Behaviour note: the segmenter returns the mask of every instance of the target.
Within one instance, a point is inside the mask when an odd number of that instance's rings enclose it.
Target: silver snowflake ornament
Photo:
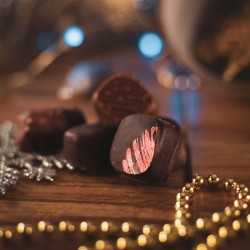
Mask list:
[[[56,169],[62,169],[66,168],[69,170],[74,170],[73,166],[63,159],[59,159],[55,156],[44,156],[36,154],[30,153],[25,153],[20,151],[17,147],[14,142],[14,136],[15,124],[10,122],[6,122],[1,125],[0,123],[0,194],[5,194],[9,186],[17,184],[18,181],[21,174],[26,178],[38,181],[46,180],[47,181],[54,181],[54,177],[56,176]]]
[[[19,171],[16,169],[9,167],[5,165],[4,161],[0,161],[0,192],[3,196],[6,192],[8,187],[12,185],[16,185],[19,178],[20,171]]]

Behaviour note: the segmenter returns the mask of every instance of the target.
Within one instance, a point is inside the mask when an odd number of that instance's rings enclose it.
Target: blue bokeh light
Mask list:
[[[83,29],[81,27],[72,25],[66,28],[63,34],[63,40],[66,45],[70,47],[79,47],[83,42],[85,37]]]
[[[160,35],[154,32],[149,32],[142,34],[142,35],[139,40],[138,45],[139,50],[143,56],[150,58],[154,58],[158,56],[159,56],[163,49],[163,40]]]

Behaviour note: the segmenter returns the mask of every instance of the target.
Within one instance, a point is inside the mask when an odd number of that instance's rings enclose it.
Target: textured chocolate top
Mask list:
[[[142,86],[140,82],[129,75],[125,74],[117,74],[107,79],[103,83],[97,90],[94,95],[93,98],[94,105],[102,121],[107,122],[111,122],[118,123],[125,117],[131,114],[157,114],[157,107],[156,102],[152,95]]]

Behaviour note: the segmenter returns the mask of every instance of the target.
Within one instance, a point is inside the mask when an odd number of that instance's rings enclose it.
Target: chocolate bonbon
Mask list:
[[[42,154],[49,154],[58,153],[62,149],[63,141],[63,135],[65,131],[71,128],[84,123],[86,119],[79,109],[71,108],[52,108],[48,109],[36,110],[27,112],[20,116],[21,128],[20,132],[18,136],[17,140],[20,150],[28,152],[34,152]]]
[[[152,95],[142,86],[140,82],[129,75],[125,74],[116,74],[105,80],[101,85],[96,91],[93,97],[93,102],[97,112],[102,122],[108,122],[119,123],[122,119],[128,115],[133,114],[157,114],[157,110],[158,110],[156,102]]]
[[[110,156],[111,162],[115,170],[124,176],[133,178],[139,180],[154,183],[162,182],[166,180],[177,162],[180,164],[184,161],[183,152],[181,130],[178,124],[171,119],[139,114],[134,114],[123,119],[118,129],[112,145]],[[182,161],[178,160],[181,156]]]
[[[108,171],[114,172],[110,162],[109,156],[112,143],[117,129],[117,125],[91,124],[88,124],[80,126],[71,129],[66,132],[64,136],[64,148],[62,153],[62,157],[75,167],[85,171],[94,172],[104,172]]]

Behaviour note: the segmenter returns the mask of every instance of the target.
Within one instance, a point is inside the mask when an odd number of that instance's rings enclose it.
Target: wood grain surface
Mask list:
[[[174,208],[175,196],[183,185],[183,169],[177,169],[166,183],[159,185],[140,184],[121,178],[116,175],[93,175],[75,171],[59,171],[54,183],[35,183],[31,181],[23,181],[17,186],[10,189],[5,197],[0,199],[0,221],[2,225],[14,225],[20,221],[32,223],[42,220],[46,220],[56,223],[62,219],[74,221],[87,220],[115,220],[119,221],[134,220],[143,223],[158,223],[171,222],[174,217]],[[191,153],[193,172],[206,176],[215,172],[224,178],[233,177],[238,181],[247,184],[250,188],[250,99],[234,98],[234,95],[217,95],[216,91],[208,92],[202,87],[198,92],[200,103],[197,108],[198,116],[197,122],[188,126],[189,142],[191,146]],[[90,123],[96,121],[96,117],[89,99],[79,99],[62,102],[55,97],[55,90],[61,82],[62,74],[56,66],[53,70],[48,71],[39,78],[34,86],[29,86],[24,89],[6,97],[0,104],[0,122],[7,120],[15,121],[20,113],[28,109],[61,106],[76,106],[81,108],[85,113]],[[221,209],[232,201],[230,194],[220,191],[206,191],[198,194],[194,201],[195,216],[210,216],[213,212]],[[1,249],[76,249],[81,241],[71,236],[64,242],[59,237],[51,238],[40,238],[29,243],[22,241],[1,243]],[[159,101],[162,114],[173,116],[168,103],[171,97],[171,91],[162,89],[151,75],[152,83],[146,86],[152,91]],[[241,236],[241,242],[237,239],[223,249],[250,249],[246,247],[250,242],[246,237]]]

